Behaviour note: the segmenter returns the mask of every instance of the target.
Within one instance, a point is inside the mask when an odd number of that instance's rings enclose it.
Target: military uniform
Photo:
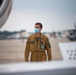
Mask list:
[[[25,55],[24,53],[25,57],[25,61],[29,62],[28,61],[29,54],[31,51],[31,55],[30,60],[32,62],[47,61],[47,56],[48,58],[48,60],[52,60],[51,46],[49,42],[49,41],[48,37],[42,34],[41,34],[39,39],[38,37],[38,42],[35,36],[35,34],[31,34],[33,35],[29,36],[26,44],[25,51]],[[47,51],[47,55],[46,52],[45,51]]]

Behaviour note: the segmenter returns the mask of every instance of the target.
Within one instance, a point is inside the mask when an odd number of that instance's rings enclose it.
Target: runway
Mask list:
[[[7,63],[18,63],[16,62],[20,63],[18,62],[24,62],[24,54],[26,42],[26,40],[0,40],[0,64]],[[52,57],[53,61],[63,60],[61,59],[63,59],[61,53],[58,43],[63,42],[71,42],[67,39],[64,39],[61,38],[57,39],[50,39],[50,41],[52,53],[53,59]]]

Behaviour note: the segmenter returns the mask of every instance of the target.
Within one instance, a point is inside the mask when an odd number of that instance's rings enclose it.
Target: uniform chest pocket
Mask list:
[[[30,41],[30,51],[34,51],[34,50],[35,45],[34,47],[35,43],[34,41]]]
[[[44,45],[45,45],[45,40],[43,39],[42,38],[40,42]]]
[[[42,40],[40,42],[40,50],[43,50],[44,52],[45,48],[45,42],[46,41]]]

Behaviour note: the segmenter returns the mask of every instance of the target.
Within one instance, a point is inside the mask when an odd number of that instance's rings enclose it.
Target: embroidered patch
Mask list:
[[[48,47],[51,48],[50,42],[49,44],[48,42]]]
[[[42,50],[45,50],[45,44],[44,46],[43,42],[41,42],[40,47]]]
[[[34,41],[30,41],[30,44],[34,44]]]

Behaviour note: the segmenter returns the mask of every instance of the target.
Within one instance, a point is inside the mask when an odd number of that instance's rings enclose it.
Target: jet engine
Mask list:
[[[12,0],[0,0],[0,29],[2,27],[8,18],[11,11],[12,5]]]

